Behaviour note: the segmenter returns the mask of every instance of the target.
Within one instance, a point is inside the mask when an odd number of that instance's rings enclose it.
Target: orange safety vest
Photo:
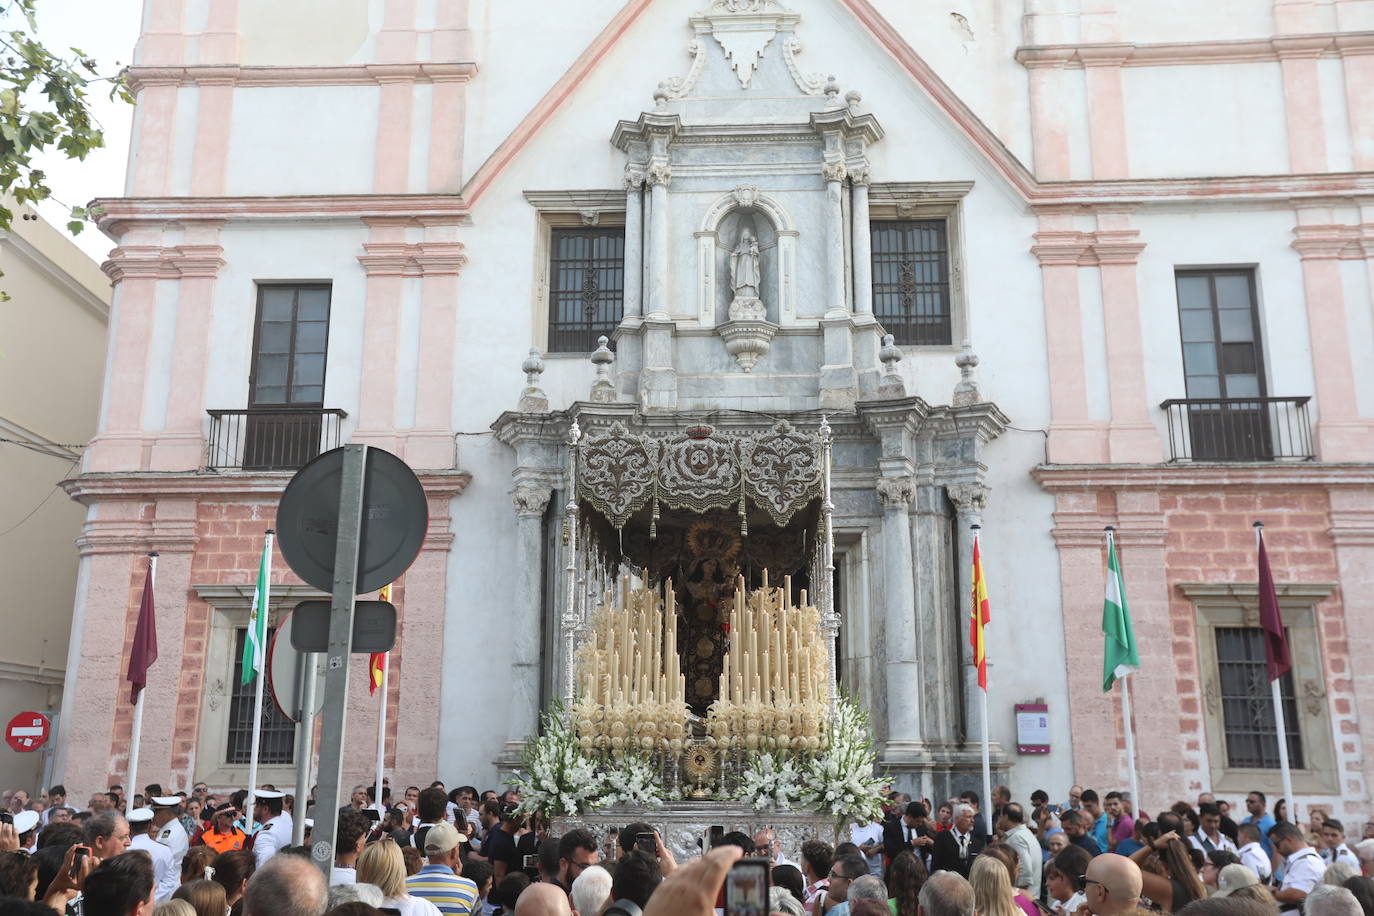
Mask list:
[[[244,849],[246,834],[241,830],[235,827],[231,833],[221,834],[212,828],[202,832],[201,841],[207,846],[219,853]]]

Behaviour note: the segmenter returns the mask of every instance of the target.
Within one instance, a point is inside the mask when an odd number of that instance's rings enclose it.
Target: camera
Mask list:
[[[635,841],[635,847],[652,857],[656,857],[657,853],[657,847],[655,834],[651,832],[642,832],[636,834]]]
[[[769,890],[771,882],[770,861],[763,858],[745,858],[736,862],[727,875],[725,886],[725,916],[769,916]]]

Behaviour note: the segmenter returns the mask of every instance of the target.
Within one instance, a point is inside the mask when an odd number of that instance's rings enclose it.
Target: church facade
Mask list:
[[[1199,792],[1280,791],[1258,616],[1253,522],[1263,522],[1295,662],[1283,686],[1298,803],[1367,809],[1374,770],[1359,746],[1374,722],[1374,691],[1354,665],[1374,631],[1374,97],[1374,3],[1246,0],[1223,15],[1182,2],[962,2],[938,11],[878,0],[638,0],[552,5],[364,0],[285,10],[264,0],[150,0],[130,77],[140,99],[125,196],[101,201],[115,295],[101,428],[67,491],[87,509],[56,771],[80,792],[121,780],[133,721],[121,684],[148,552],[158,551],[159,662],[151,669],[140,769],[179,786],[242,784],[252,706],[236,669],[262,539],[290,474],[322,449],[357,441],[394,451],[418,471],[431,511],[421,556],[392,591],[401,621],[387,697],[368,696],[364,657],[354,660],[346,780],[370,775],[379,702],[388,703],[387,769],[394,783],[493,782],[513,767],[543,708],[567,694],[573,650],[608,563],[677,583],[698,635],[686,646],[688,695],[709,703],[718,609],[737,577],[793,576],[829,604],[835,678],[871,712],[881,761],[897,786],[935,798],[980,785],[979,735],[990,732],[995,780],[1061,797],[1070,784],[1127,787],[1118,695],[1102,692],[1103,528],[1115,528],[1142,664],[1133,681],[1142,803],[1149,810]],[[968,601],[973,532],[978,531],[991,602],[987,722],[968,653]],[[795,442],[825,436],[829,484],[820,500],[760,488],[800,473]],[[292,725],[270,711],[261,777],[280,786],[294,782]],[[273,614],[315,595],[276,560]],[[591,503],[572,484],[572,468],[597,466],[614,485]],[[637,448],[657,470],[640,474],[624,456]],[[739,500],[714,495],[736,473]]]

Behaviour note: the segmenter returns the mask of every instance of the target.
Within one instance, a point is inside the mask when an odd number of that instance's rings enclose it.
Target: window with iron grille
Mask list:
[[[1279,749],[1271,687],[1267,675],[1264,631],[1257,627],[1216,627],[1215,633],[1219,686],[1228,767],[1258,769],[1280,769]],[[1280,679],[1280,690],[1286,727],[1290,767],[1299,770],[1305,767],[1297,703],[1295,699],[1293,675],[1291,670]]]
[[[232,684],[229,706],[227,745],[225,760],[226,764],[247,764],[251,762],[251,753],[256,683],[252,682],[245,685],[241,682],[243,669],[242,661],[247,632],[247,628],[236,628],[235,633],[235,645]],[[259,763],[263,765],[289,765],[294,763],[295,724],[280,712],[271,698],[267,697],[263,702],[259,751]],[[268,629],[269,644],[276,629]],[[259,677],[267,676],[264,671]]]
[[[949,253],[947,226],[944,219],[871,221],[872,280],[874,315],[898,344],[925,345],[948,345],[952,343]]]
[[[611,336],[622,318],[624,278],[624,227],[598,228],[552,228],[550,245],[549,316],[548,352],[589,352],[596,349],[598,336]]]

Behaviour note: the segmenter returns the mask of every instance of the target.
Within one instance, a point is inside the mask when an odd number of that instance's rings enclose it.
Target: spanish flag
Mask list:
[[[987,687],[987,674],[984,627],[990,622],[990,605],[982,565],[978,536],[975,532],[973,543],[972,578],[970,628],[970,641],[974,663],[977,667],[979,687],[986,691]]]
[[[369,693],[373,696],[382,685],[387,665],[387,653],[371,653],[369,665]],[[380,590],[378,597],[380,601],[391,602],[392,585],[388,584]]]

